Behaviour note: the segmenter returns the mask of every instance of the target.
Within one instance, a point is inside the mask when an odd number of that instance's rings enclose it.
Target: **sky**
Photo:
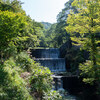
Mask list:
[[[36,21],[40,22],[44,21],[45,22],[55,23],[56,22],[56,18],[59,13],[64,7],[64,4],[69,0],[20,0],[25,3],[23,5],[22,3],[22,7],[26,12],[26,14],[30,16],[30,17]]]

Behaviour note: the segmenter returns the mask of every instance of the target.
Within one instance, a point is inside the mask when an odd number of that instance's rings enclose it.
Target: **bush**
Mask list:
[[[34,96],[37,100],[38,98],[42,100],[48,97],[49,98],[46,100],[63,100],[60,98],[62,98],[59,94],[59,93],[55,91],[51,91],[52,87],[52,82],[53,80],[51,76],[52,74],[50,70],[47,68],[42,66],[41,67],[39,63],[35,63],[35,61],[29,57],[29,55],[25,52],[21,52],[21,53],[14,57],[12,57],[5,61],[4,64],[0,65],[0,100],[33,100]],[[52,98],[53,99],[48,99],[50,98]],[[30,94],[31,92],[31,96]]]
[[[10,59],[11,60],[7,60],[4,64],[5,65],[0,65],[1,69],[0,67],[0,100],[33,100],[30,94],[29,95],[29,91],[27,90],[25,81],[21,78],[18,72],[15,67],[16,67],[14,61]]]
[[[51,72],[48,68],[40,66],[38,66],[36,70],[35,68],[33,71],[32,77],[30,78],[31,90],[33,92],[37,94],[34,96],[38,97],[37,96],[41,98],[42,98],[44,92],[47,92],[51,90],[52,86],[52,81]]]
[[[44,94],[43,100],[63,100],[61,94],[60,96],[59,92],[51,90],[52,91],[46,92]]]
[[[30,57],[26,52],[22,52],[16,56],[16,61],[17,65],[21,67],[24,71],[32,72],[32,70],[38,65],[36,65],[34,60],[30,58]]]

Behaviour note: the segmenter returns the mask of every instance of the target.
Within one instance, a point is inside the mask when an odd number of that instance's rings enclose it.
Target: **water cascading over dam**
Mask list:
[[[47,67],[53,72],[65,72],[66,71],[65,64],[65,58],[60,58],[60,52],[58,48],[51,48],[49,49],[33,49],[31,50],[32,54],[31,54],[34,58],[35,56],[34,60],[40,63],[42,66]]]
[[[53,85],[52,88],[54,90],[61,91],[65,91],[64,88],[63,83],[64,85],[63,81],[63,77],[64,79],[63,75],[58,74],[61,72],[66,72],[66,67],[65,58],[60,58],[60,50],[57,48],[50,48],[48,49],[31,49],[31,54],[33,58],[36,62],[39,62],[42,66],[47,67],[53,72],[55,73],[52,75],[52,76],[54,80],[52,84]],[[76,100],[76,99],[68,94],[67,94],[66,98],[69,100],[75,100]],[[70,99],[69,98],[70,96]]]

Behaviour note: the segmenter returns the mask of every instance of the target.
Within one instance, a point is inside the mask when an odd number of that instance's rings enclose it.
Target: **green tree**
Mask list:
[[[59,12],[59,14],[57,16],[57,24],[55,30],[56,35],[54,39],[55,40],[58,42],[54,44],[58,47],[59,47],[63,44],[70,39],[69,33],[68,35],[65,29],[65,28],[67,25],[66,21],[69,13],[70,13],[70,9],[71,10],[75,11],[76,14],[77,10],[76,8],[71,6],[71,5],[73,1],[74,0],[69,0],[69,1],[65,3],[65,7],[63,8],[61,12]]]
[[[46,29],[45,36],[46,46],[49,47],[55,47],[55,43],[56,43],[58,42],[54,39],[56,35],[55,30],[56,26],[56,22],[54,25],[53,23],[47,31]]]
[[[41,42],[42,38],[44,38],[44,33],[43,32],[44,28],[42,23],[38,22],[37,22],[33,20],[32,23],[33,34],[37,36],[38,42],[38,47],[40,42]]]
[[[32,21],[32,19],[24,14],[25,13],[15,13],[7,11],[0,11],[0,22],[1,20],[0,27],[0,43],[1,47],[0,45],[1,58],[7,58],[14,54],[16,52],[17,54],[17,50],[19,52],[23,50],[28,49],[30,47],[34,47],[38,45],[39,45],[40,41],[41,38],[43,34],[42,31],[43,26],[41,24],[34,21]]]
[[[20,52],[30,47],[34,47],[38,45],[40,41],[43,36],[43,30],[42,32],[43,27],[41,23],[36,22],[33,20],[28,16],[26,16],[25,12],[21,9],[21,5],[19,1],[17,0],[0,0],[0,59],[0,100],[33,100],[34,96],[32,97],[30,94],[30,87],[33,87],[40,95],[43,94],[44,90],[46,92],[50,90],[51,88],[51,80],[52,82],[51,74],[50,70],[46,68],[42,67],[35,63],[35,61],[31,59],[29,55],[24,52]],[[24,77],[30,74],[32,80],[31,82],[36,81],[38,82],[33,84],[28,82],[30,81]],[[35,76],[37,76],[39,77],[35,77]],[[35,87],[32,86],[37,86]],[[31,75],[32,73],[32,77]]]
[[[23,50],[27,50],[29,48],[33,48],[39,46],[41,39],[43,36],[43,25],[42,27],[41,23],[39,23],[33,20],[28,16],[26,16],[26,20],[27,24],[25,29],[24,27],[22,31],[21,30],[21,35],[17,37],[19,38],[16,38],[16,42],[18,46],[18,49],[22,51]]]
[[[74,0],[74,3],[73,1],[72,6],[75,6],[77,8],[78,12],[78,13],[75,14],[73,11],[68,15],[67,23],[68,25],[66,28],[67,32],[72,33],[76,34],[74,33],[80,33],[80,40],[82,40],[81,42],[85,49],[89,51],[90,58],[89,56],[90,62],[89,60],[87,65],[87,62],[83,65],[80,68],[86,76],[85,77],[84,81],[89,82],[93,82],[94,80],[98,82],[99,80],[100,75],[99,77],[100,69],[99,71],[100,65],[99,63],[98,65],[98,62],[97,57],[99,53],[98,53],[100,50],[100,48],[97,47],[98,39],[97,41],[96,34],[98,34],[100,31],[100,1],[98,0]],[[86,74],[87,72],[87,76]]]
[[[34,94],[37,98],[37,94],[38,96],[38,97],[42,98],[40,99],[42,100],[44,92],[49,92],[52,88],[52,81],[51,72],[48,68],[41,66],[37,65],[39,66],[35,69],[34,70],[32,74],[32,77],[30,78],[31,90],[33,92],[37,92]]]
[[[11,59],[6,60],[2,66],[0,63],[0,100],[33,100],[32,96],[29,94],[29,91],[26,86],[27,86],[27,84],[23,78],[21,76],[20,78],[20,73],[18,72],[22,72],[23,69],[20,68],[20,66],[18,66],[13,58],[9,58]]]
[[[0,53],[2,59],[5,55],[6,58],[12,54],[12,52],[10,52],[11,47],[13,48],[14,47],[16,43],[16,39],[18,39],[18,36],[22,36],[22,34],[24,35],[24,33],[22,33],[21,32],[24,28],[25,30],[26,25],[27,27],[27,22],[25,20],[26,18],[27,17],[20,13],[15,13],[7,11],[0,11],[0,23],[1,21],[0,26],[0,49],[1,55]]]
[[[21,4],[23,3],[19,0],[0,0],[0,10],[4,11],[8,10],[14,12],[24,12],[25,13],[24,9],[23,11]]]
[[[62,10],[57,16],[57,23],[52,24],[44,22],[41,23],[44,24],[46,30],[44,30],[44,34],[45,36],[42,40],[42,45],[45,41],[44,47],[52,47],[56,48],[61,46],[63,44],[70,39],[70,38],[65,29],[65,28],[67,24],[66,25],[66,20],[71,9],[72,10],[76,12],[78,11],[74,8],[76,7],[72,7],[71,4],[73,1],[74,0],[69,0],[69,1],[65,3],[65,6],[63,10],[62,8]]]
[[[41,22],[46,30],[50,28],[51,24],[52,23],[46,22]]]

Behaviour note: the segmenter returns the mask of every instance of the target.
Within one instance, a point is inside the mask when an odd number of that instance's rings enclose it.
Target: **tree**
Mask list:
[[[40,39],[41,38],[43,33],[42,34],[42,30],[43,26],[41,24],[34,21],[32,21],[32,19],[28,16],[27,16],[23,13],[17,13],[6,11],[0,11],[0,22],[1,20],[0,27],[0,50],[1,54],[0,54],[2,59],[4,58],[6,59],[12,55],[16,53],[29,48],[30,47],[34,47],[38,45],[39,45]]]
[[[80,40],[82,40],[81,42],[83,45],[85,49],[89,51],[89,56],[90,54],[89,59],[91,61],[89,61],[82,65],[81,66],[80,68],[85,75],[84,81],[90,83],[94,81],[99,82],[100,78],[99,79],[100,75],[99,77],[100,69],[100,63],[98,63],[98,59],[99,59],[100,59],[100,55],[99,58],[96,57],[99,55],[100,49],[100,48],[97,47],[98,39],[97,41],[96,34],[98,34],[100,31],[100,1],[98,0],[74,0],[74,3],[73,1],[72,6],[75,6],[77,8],[78,12],[78,13],[75,14],[73,11],[68,15],[67,23],[68,25],[66,28],[67,32],[72,33],[80,33]]]
[[[57,24],[52,24],[48,30],[46,30],[45,35],[46,46],[49,47],[55,47],[55,42],[58,42],[54,39],[56,35],[55,31],[56,25]]]
[[[42,100],[44,92],[49,92],[52,88],[52,83],[51,85],[52,81],[51,72],[48,68],[42,66],[38,66],[36,70],[35,68],[32,74],[32,77],[30,78],[31,90],[32,92],[36,92],[35,96],[37,93],[38,97],[42,98],[40,99]]]
[[[36,22],[26,15],[21,8],[20,2],[17,0],[0,0],[0,59],[0,100],[33,100],[34,98],[34,96],[33,96],[36,92],[39,93],[39,96],[43,96],[44,92],[49,92],[51,89],[52,84],[50,83],[52,82],[51,71],[47,68],[45,68],[36,63],[35,62],[33,59],[31,59],[29,55],[25,52],[20,52],[23,51],[30,47],[34,47],[38,45],[40,41],[43,34],[43,30],[42,32],[43,27],[41,23]],[[31,81],[29,84],[29,79],[31,76]],[[36,91],[32,91],[35,89]],[[32,88],[32,89],[29,88],[33,87]],[[31,83],[33,82],[34,84]],[[35,80],[35,84],[34,82]]]
[[[27,35],[26,37],[24,32],[22,34],[22,32],[26,27],[27,25],[26,16],[22,15],[24,14],[19,13],[15,13],[7,11],[0,11],[0,23],[1,21],[0,26],[0,52],[1,58],[6,58],[13,54],[14,52],[11,51],[16,51],[15,48],[15,46],[17,46],[16,42],[21,38],[19,37],[25,36],[24,38],[27,38]]]
[[[17,38],[16,42],[19,49],[20,50],[27,50],[27,49],[36,47],[40,45],[41,38],[43,37],[43,25],[42,27],[41,23],[39,23],[33,20],[28,16],[26,16],[26,21],[27,23],[26,28],[25,28],[21,31],[22,35],[18,36],[18,40]]]
[[[23,11],[21,4],[23,3],[19,0],[0,0],[0,10],[4,11],[8,10],[14,12],[19,12],[23,13],[24,12],[25,14],[24,9]]]
[[[55,30],[56,35],[54,39],[55,40],[58,42],[54,44],[58,47],[59,47],[63,44],[70,39],[69,33],[68,35],[65,29],[65,28],[67,25],[66,21],[69,13],[70,13],[70,9],[71,10],[75,11],[76,14],[77,10],[76,8],[71,6],[71,5],[73,1],[74,0],[69,0],[69,1],[65,3],[65,7],[63,8],[61,12],[59,12],[59,14],[57,16],[57,24]]]
[[[14,60],[15,59],[10,58],[10,59],[5,61],[3,65],[0,64],[0,100],[33,100],[33,98],[30,94],[29,91],[26,86],[27,83],[25,81],[21,76],[20,78],[20,73],[19,73],[22,69],[17,64]]]

